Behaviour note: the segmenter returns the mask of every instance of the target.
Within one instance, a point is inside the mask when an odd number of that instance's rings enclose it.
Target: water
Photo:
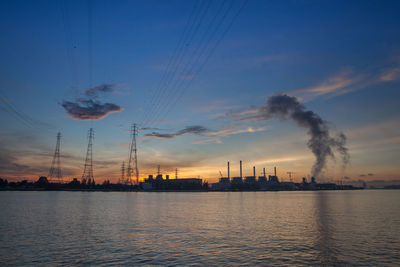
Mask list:
[[[116,265],[260,265],[268,266],[353,265],[391,266],[400,265],[400,190],[365,190],[361,191],[288,192],[207,192],[200,193],[178,192],[152,193],[118,192],[114,193],[98,192],[0,192],[0,265]]]

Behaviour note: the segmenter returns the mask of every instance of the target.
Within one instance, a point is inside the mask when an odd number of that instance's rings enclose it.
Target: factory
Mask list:
[[[227,172],[228,176],[220,178],[219,182],[211,184],[211,190],[220,191],[241,190],[264,190],[262,191],[271,190],[296,190],[296,185],[292,182],[280,182],[276,174],[276,166],[274,169],[274,175],[269,175],[267,179],[267,177],[265,168],[263,168],[263,175],[256,177],[256,169],[254,165],[253,170],[253,175],[244,177],[243,174],[242,161],[240,161],[240,175],[237,177],[230,177],[230,164],[231,163],[227,162]]]
[[[146,180],[142,184],[143,190],[149,191],[160,190],[201,190],[206,187],[202,184],[202,179],[196,178],[182,178],[170,179],[168,174],[164,179],[162,174],[159,173],[155,178],[150,174]]]

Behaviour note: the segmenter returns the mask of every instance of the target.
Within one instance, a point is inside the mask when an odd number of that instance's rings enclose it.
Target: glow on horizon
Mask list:
[[[237,175],[239,159],[244,161],[247,176],[252,174],[252,166],[256,166],[258,175],[265,166],[268,173],[276,165],[279,178],[287,179],[287,172],[295,172],[295,181],[309,176],[315,159],[307,146],[307,130],[298,127],[291,121],[243,121],[237,115],[257,115],[257,107],[264,106],[268,96],[283,92],[299,98],[304,105],[329,123],[333,130],[346,133],[351,163],[343,170],[338,159],[331,159],[321,178],[334,181],[346,178],[350,180],[369,179],[400,179],[399,161],[400,153],[400,110],[398,105],[400,81],[400,18],[396,11],[400,9],[400,2],[385,1],[375,4],[353,1],[315,2],[249,1],[200,72],[176,72],[178,80],[170,85],[191,84],[181,93],[171,89],[157,95],[163,77],[173,72],[167,66],[196,1],[159,1],[141,2],[119,1],[109,2],[100,0],[93,2],[93,75],[89,75],[87,21],[87,5],[79,1],[67,1],[65,14],[60,13],[59,1],[50,1],[39,5],[31,1],[6,1],[1,3],[0,14],[2,37],[0,87],[0,177],[11,180],[34,179],[47,175],[54,151],[56,132],[62,131],[61,152],[62,173],[65,178],[81,177],[87,143],[86,135],[89,128],[95,128],[94,153],[94,175],[97,182],[109,179],[115,182],[119,179],[122,160],[127,162],[130,139],[129,132],[130,124],[144,122],[149,115],[149,130],[141,131],[138,139],[140,180],[155,172],[159,164],[164,173],[174,177],[175,168],[179,169],[179,177],[200,177],[211,182],[219,180],[219,170],[226,174],[226,161],[232,162],[232,174]],[[201,36],[208,33],[207,27],[201,27],[199,34],[186,48],[190,53],[183,57],[182,66],[193,61],[194,49],[201,44]],[[220,3],[215,0],[209,10],[216,11]],[[153,117],[158,101],[160,112]]]

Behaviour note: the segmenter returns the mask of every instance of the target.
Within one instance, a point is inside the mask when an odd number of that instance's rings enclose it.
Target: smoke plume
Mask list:
[[[265,106],[257,108],[257,112],[250,116],[242,118],[241,120],[255,119],[260,120],[269,120],[273,119],[286,120],[293,120],[299,126],[307,129],[310,137],[307,144],[308,146],[315,156],[316,160],[312,168],[312,175],[317,177],[325,167],[327,162],[328,157],[334,157],[334,150],[338,151],[341,155],[344,167],[349,163],[349,156],[347,147],[345,147],[346,141],[346,136],[341,132],[335,137],[330,136],[330,129],[327,122],[322,119],[319,115],[310,110],[306,110],[306,107],[298,101],[296,97],[289,96],[285,94],[277,94],[268,98]]]

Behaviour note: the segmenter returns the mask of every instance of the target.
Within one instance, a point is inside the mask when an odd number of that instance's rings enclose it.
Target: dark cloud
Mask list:
[[[330,130],[328,123],[322,119],[319,115],[310,110],[306,110],[306,107],[298,101],[296,97],[289,96],[285,94],[277,94],[268,98],[266,105],[257,108],[253,108],[239,120],[269,120],[273,119],[286,120],[294,120],[299,126],[307,129],[310,138],[307,144],[310,149],[316,157],[316,161],[313,166],[312,171],[312,176],[318,176],[325,167],[328,157],[334,157],[333,149],[335,149],[341,154],[344,168],[349,162],[348,150],[345,146],[346,142],[346,136],[341,132],[335,137],[331,137]]]
[[[345,176],[344,175],[344,179],[349,180],[351,179],[351,177]]]
[[[123,109],[119,106],[115,104],[109,103],[105,103],[103,104],[97,101],[91,100],[85,100],[81,99],[76,102],[67,101],[63,101],[61,105],[62,105],[67,112],[73,119],[80,120],[99,120],[105,117],[109,114],[115,112],[121,112]]]
[[[210,132],[210,130],[202,126],[187,126],[180,130],[174,133],[169,133],[171,134],[165,133],[153,132],[149,134],[146,134],[143,136],[148,137],[153,137],[163,139],[172,139],[185,134],[190,134],[201,135]]]
[[[110,93],[115,91],[116,84],[103,84],[86,90],[85,93],[85,95],[90,97],[94,97],[98,96],[99,93]]]
[[[367,174],[361,174],[358,176],[363,177],[371,177],[375,175],[373,173],[369,173]]]

